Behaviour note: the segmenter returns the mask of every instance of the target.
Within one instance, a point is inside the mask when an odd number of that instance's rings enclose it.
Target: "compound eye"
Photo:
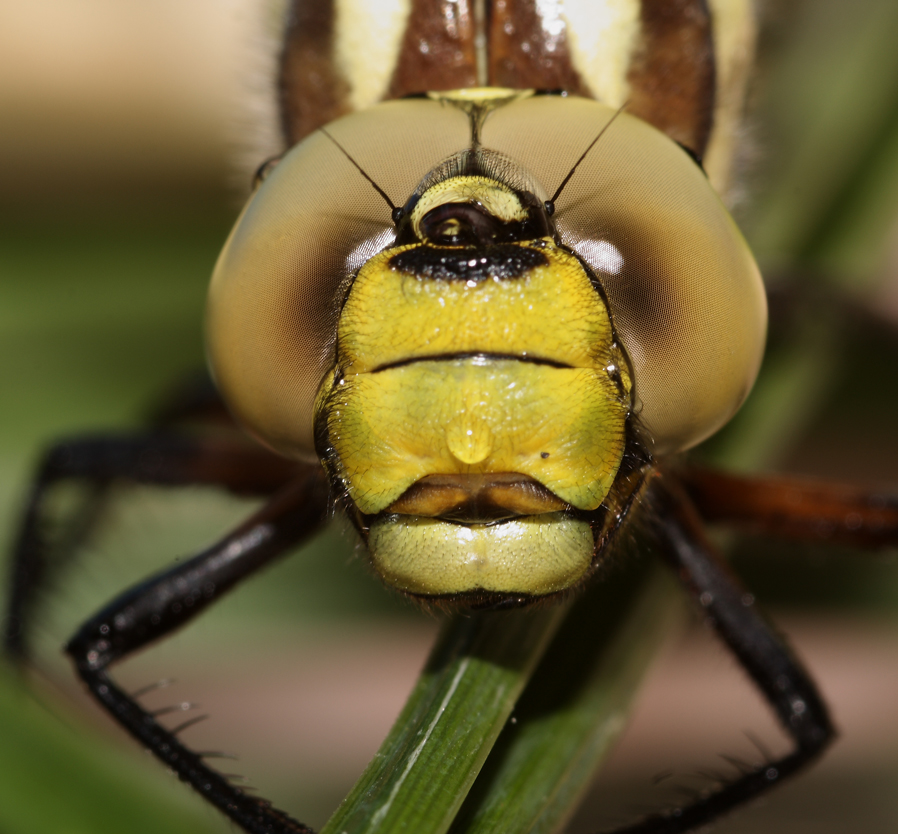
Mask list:
[[[554,204],[557,235],[594,271],[608,301],[616,332],[632,363],[637,415],[656,452],[680,451],[699,442],[725,424],[748,394],[759,367],[765,335],[766,307],[760,275],[746,244],[702,172],[680,148],[652,127],[623,113],[595,146]],[[395,239],[389,207],[334,143],[317,132],[291,150],[258,188],[233,231],[216,266],[209,295],[207,327],[208,358],[219,388],[238,420],[259,439],[288,457],[314,456],[313,405],[323,376],[333,366],[336,323],[345,293],[360,266]],[[413,193],[426,174],[470,145],[469,122],[462,110],[423,98],[386,103],[336,121],[327,130],[400,206]],[[499,168],[528,171],[526,192],[551,194],[614,111],[592,100],[545,96],[517,99],[492,111],[482,127],[483,147],[501,157]],[[527,212],[511,187],[458,176],[424,191],[410,219],[422,239],[453,245],[496,238],[492,223],[527,223]]]
[[[748,246],[701,169],[681,148],[654,128],[624,112],[610,125],[557,198],[553,219],[561,239],[593,270],[607,297],[617,335],[632,363],[637,416],[656,453],[681,451],[700,442],[726,423],[746,397],[759,369],[766,332],[766,302],[760,274]],[[572,97],[541,96],[514,102],[492,114],[485,124],[482,141],[519,161],[551,192],[615,111],[596,102]]]
[[[253,435],[286,457],[314,457],[313,403],[323,377],[333,366],[336,323],[345,293],[359,267],[395,239],[390,207],[329,138],[317,131],[293,148],[268,172],[238,220],[215,267],[208,299],[206,331],[208,359],[217,384],[236,419]],[[409,198],[423,176],[439,162],[467,145],[470,135],[467,117],[460,111],[427,99],[388,102],[365,112],[348,116],[328,126],[328,131],[399,205]]]

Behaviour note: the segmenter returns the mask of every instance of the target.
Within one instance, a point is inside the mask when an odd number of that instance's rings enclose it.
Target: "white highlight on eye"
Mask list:
[[[577,251],[595,272],[610,275],[620,275],[624,265],[624,258],[620,251],[611,242],[604,240],[587,240],[578,244]]]
[[[356,272],[369,260],[376,254],[384,249],[395,240],[395,228],[390,225],[374,236],[363,241],[350,251],[345,262],[347,271],[352,275]],[[386,205],[384,211],[388,211]]]

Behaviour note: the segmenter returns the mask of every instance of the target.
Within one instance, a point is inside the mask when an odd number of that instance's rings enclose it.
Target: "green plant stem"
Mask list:
[[[526,683],[563,618],[567,606],[556,606],[535,610],[455,616],[447,623],[418,683],[389,736],[353,790],[323,830],[321,834],[360,834],[377,831],[406,831],[418,834],[435,834],[447,831]]]
[[[668,632],[681,610],[668,573],[646,562],[603,585],[599,584],[582,596],[563,625],[515,711],[515,719],[505,729],[452,828],[451,834],[486,834],[500,830],[504,834],[547,834],[562,827],[576,808],[600,761],[606,756],[627,721],[634,694],[664,634]]]
[[[570,816],[595,769],[624,725],[629,703],[679,603],[665,572],[652,562],[626,550],[618,556],[624,566],[590,586],[573,604],[505,614],[490,613],[450,620],[397,724],[354,789],[321,834],[361,834],[369,832],[395,832],[475,834],[499,830],[506,832],[552,832]],[[515,702],[533,671],[534,676],[516,708]],[[564,623],[546,651],[550,639],[565,616]]]

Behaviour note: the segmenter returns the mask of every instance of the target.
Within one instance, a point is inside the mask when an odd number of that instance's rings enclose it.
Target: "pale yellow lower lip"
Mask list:
[[[492,525],[459,525],[433,518],[390,514],[376,520],[370,528],[368,544],[375,567],[389,585],[409,593],[424,595],[442,595],[481,591],[514,594],[543,595],[557,592],[573,586],[585,576],[591,565],[595,548],[590,524],[558,513],[547,513],[513,519]]]

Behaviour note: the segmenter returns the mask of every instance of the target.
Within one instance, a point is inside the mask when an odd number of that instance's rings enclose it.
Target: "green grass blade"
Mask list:
[[[440,834],[447,831],[517,700],[564,615],[565,605],[538,610],[456,616],[447,624],[416,687],[389,736],[349,796],[328,823],[321,834],[360,834],[377,831],[408,831],[417,834]]]
[[[575,810],[600,761],[605,757],[626,723],[633,696],[662,636],[682,607],[671,591],[672,581],[666,572],[647,562],[591,589],[580,598],[551,646],[515,712],[515,722],[507,726],[453,826],[451,834],[485,834],[502,830],[503,834],[546,834],[558,830]]]

